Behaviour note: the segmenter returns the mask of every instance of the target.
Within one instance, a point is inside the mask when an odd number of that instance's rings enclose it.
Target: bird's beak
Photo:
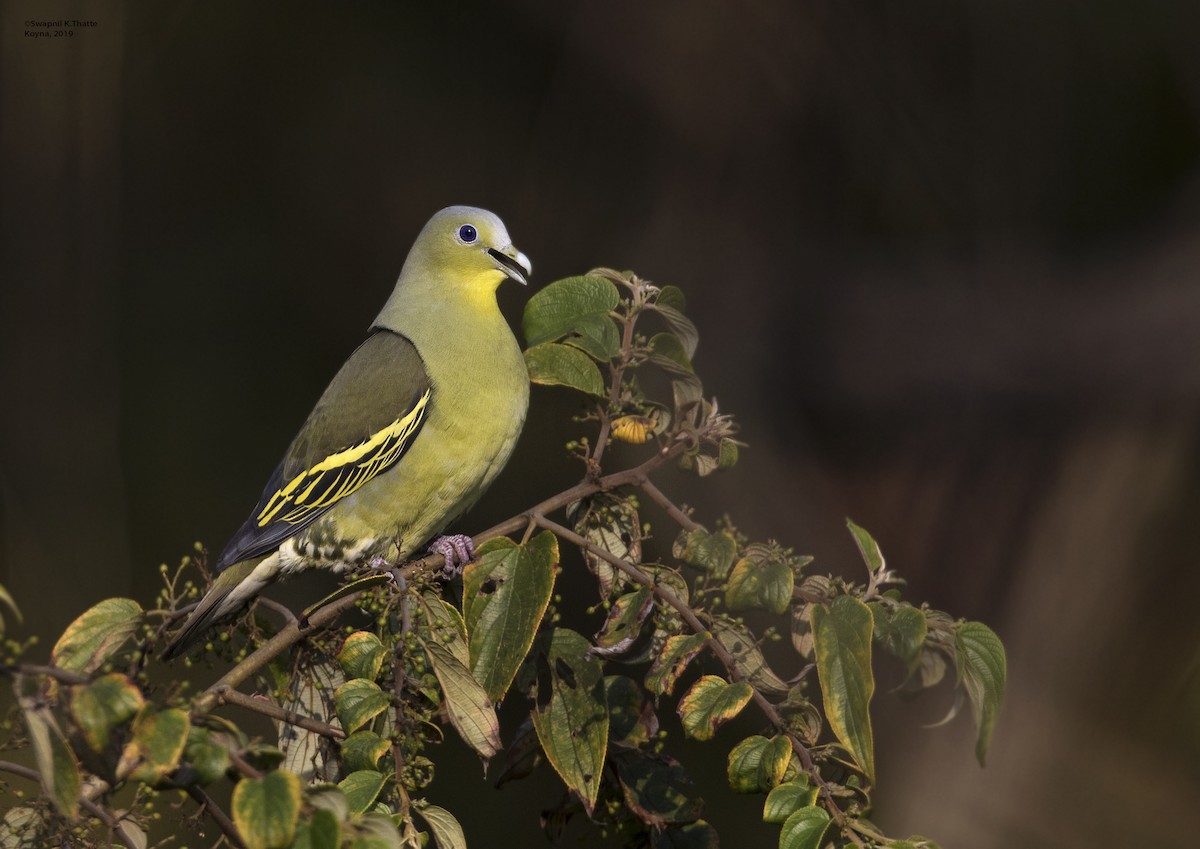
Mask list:
[[[498,268],[510,278],[525,286],[532,271],[530,260],[520,251],[511,245],[503,249],[488,248],[487,252],[495,262]]]

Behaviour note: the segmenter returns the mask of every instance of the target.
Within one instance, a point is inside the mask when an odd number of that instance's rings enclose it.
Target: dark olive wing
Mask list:
[[[267,484],[253,512],[224,549],[216,567],[218,572],[236,563],[269,553],[338,502],[398,462],[415,440],[427,416],[434,392],[423,362],[412,343],[397,333],[377,329],[348,359],[323,394]]]

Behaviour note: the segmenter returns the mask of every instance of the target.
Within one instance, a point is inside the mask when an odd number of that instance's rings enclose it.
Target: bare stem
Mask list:
[[[190,797],[200,805],[217,824],[231,844],[238,849],[245,849],[245,845],[235,825],[225,812],[212,800],[204,790],[194,785],[190,785],[184,788]]]
[[[235,705],[260,714],[313,732],[337,740],[345,739],[347,735],[342,729],[290,711],[272,702],[248,696],[232,688],[226,686],[216,692],[218,703]]]
[[[0,665],[0,671],[8,674],[31,675],[40,675],[49,677],[67,685],[80,685],[90,683],[90,679],[71,671],[48,665],[30,664]]]
[[[678,524],[687,531],[702,530],[703,526],[697,522],[681,509],[650,480],[646,478],[640,485],[643,491],[671,517]]]

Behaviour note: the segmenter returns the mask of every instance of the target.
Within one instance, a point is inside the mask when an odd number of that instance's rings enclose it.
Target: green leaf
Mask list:
[[[846,523],[869,570],[873,573],[878,572],[885,567],[885,561],[877,543],[869,533],[851,520],[847,518]]]
[[[761,608],[776,614],[782,614],[790,608],[794,586],[794,573],[785,560],[774,560],[757,562],[748,557],[740,559],[730,573],[726,587],[725,599],[727,607],[733,611],[755,608]]]
[[[610,747],[615,744],[628,747],[636,747],[648,742],[658,731],[659,725],[654,706],[635,680],[622,675],[609,675],[604,678],[605,696],[609,712],[609,735]]]
[[[420,597],[422,607],[425,613],[425,625],[423,632],[428,633],[428,639],[438,642],[445,647],[465,666],[470,667],[470,657],[465,624],[461,614],[453,605],[443,599],[434,590],[424,590]]]
[[[301,785],[298,776],[286,771],[275,771],[264,775],[261,779],[243,778],[234,788],[231,804],[233,819],[247,849],[288,849],[294,840],[301,802]]]
[[[414,809],[425,821],[439,849],[467,849],[467,845],[465,835],[461,826],[455,817],[446,809],[433,805],[426,805],[423,807]]]
[[[980,622],[965,622],[956,630],[956,661],[959,678],[971,702],[974,721],[978,731],[976,753],[980,766],[984,765],[994,727],[1003,699],[1006,680],[1006,655],[1001,639],[989,628]]]
[[[924,612],[909,605],[902,605],[891,612],[882,604],[878,602],[868,603],[874,619],[874,639],[886,650],[902,661],[910,675],[920,661],[920,656],[927,632],[927,624]]]
[[[331,811],[318,808],[313,813],[309,821],[298,825],[293,849],[339,849],[341,842],[341,826],[339,820]]]
[[[807,780],[785,782],[771,789],[764,804],[763,821],[771,823],[784,823],[792,813],[802,808],[812,806],[818,797],[818,789],[808,785]]]
[[[358,678],[348,681],[335,691],[334,700],[337,716],[344,730],[349,734],[360,728],[384,711],[389,706],[389,698],[374,681]]]
[[[575,276],[555,281],[532,295],[525,305],[521,328],[529,347],[557,339],[577,329],[583,324],[597,316],[607,316],[619,303],[620,295],[613,283],[599,276]]]
[[[607,362],[615,358],[620,352],[621,343],[620,332],[612,318],[608,314],[600,315],[584,316],[573,329],[578,335],[568,336],[563,340],[564,344],[578,348],[600,362]]]
[[[740,672],[755,688],[769,695],[785,695],[790,691],[791,687],[770,669],[761,650],[750,633],[744,626],[724,618],[718,617],[713,621],[713,633],[716,638],[733,656]]]
[[[375,634],[364,631],[358,631],[348,635],[337,655],[337,660],[348,679],[358,678],[373,681],[378,678],[387,650]]]
[[[473,676],[469,668],[457,658],[451,650],[439,643],[421,641],[445,698],[445,706],[452,724],[466,743],[470,746],[486,761],[502,749],[499,731],[499,724],[493,704],[483,687]]]
[[[674,547],[675,556],[687,563],[704,569],[720,580],[728,576],[738,550],[737,540],[729,533],[723,530],[710,534],[702,529],[695,529],[680,536]]]
[[[44,789],[56,809],[68,819],[74,820],[77,813],[81,791],[82,781],[78,762],[51,712],[47,709],[45,701],[34,682],[28,679],[17,679],[20,693],[18,701],[23,713],[29,740]]]
[[[383,774],[373,770],[359,770],[351,773],[337,784],[344,796],[350,813],[355,815],[363,813],[369,809],[382,790],[387,780]]]
[[[316,809],[327,810],[339,822],[345,821],[350,815],[349,804],[343,791],[337,784],[321,784],[314,786],[309,786],[306,792],[307,802]]]
[[[679,310],[667,303],[663,303],[660,295],[659,299],[649,307],[662,317],[679,343],[682,351],[688,360],[693,358],[699,342],[699,334],[693,322],[689,319]]]
[[[617,655],[627,651],[639,636],[643,625],[654,606],[654,597],[649,587],[641,587],[635,591],[621,596],[614,601],[601,631],[596,635],[594,652],[601,656]]]
[[[790,815],[783,825],[778,849],[820,849],[830,826],[829,814],[817,806],[810,806],[801,809]]]
[[[873,736],[869,708],[874,689],[874,682],[871,664],[872,614],[866,604],[850,596],[844,595],[836,598],[830,606],[816,605],[811,612],[818,675],[826,716],[833,732],[854,758],[870,781],[874,777]]]
[[[391,748],[391,742],[387,739],[370,730],[359,730],[340,742],[340,748],[346,768],[351,771],[376,771],[379,759]]]
[[[191,725],[188,713],[181,709],[173,708],[157,711],[148,704],[140,710],[132,725],[132,738],[122,753],[118,773],[131,769],[134,778],[147,784],[155,784],[176,768],[187,744]]]
[[[731,468],[737,464],[739,457],[739,449],[738,444],[734,439],[726,438],[720,441],[718,451],[718,468]]]
[[[144,699],[140,691],[125,675],[114,673],[99,678],[89,684],[71,688],[71,713],[90,748],[96,752],[101,752],[108,746],[112,729],[132,719],[144,705]]]
[[[689,375],[694,373],[690,358],[681,340],[672,333],[665,332],[656,334],[649,339],[650,360],[661,367],[672,373]]]
[[[392,817],[385,813],[378,811],[365,814],[354,823],[359,834],[351,845],[351,849],[403,849],[404,842]]]
[[[546,756],[569,789],[578,795],[590,817],[600,788],[609,731],[609,717],[601,664],[591,653],[590,643],[575,631],[556,627],[541,642],[537,652],[538,678],[537,706],[533,713],[534,727]]]
[[[767,792],[781,783],[791,761],[792,751],[790,741],[782,735],[770,740],[761,736],[755,735],[742,740],[731,752],[728,759],[728,779],[731,789],[738,793],[750,793]]]
[[[722,677],[715,675],[705,675],[698,679],[680,700],[677,709],[685,731],[689,736],[699,740],[711,739],[719,726],[736,716],[752,698],[753,688],[746,682],[729,683]]]
[[[655,300],[655,306],[666,306],[680,312],[684,312],[686,308],[686,297],[684,293],[680,288],[673,285],[666,285],[661,288]]]
[[[557,539],[550,532],[542,532],[522,545],[503,537],[487,541],[477,551],[477,558],[464,569],[464,619],[469,637],[470,665],[473,675],[494,703],[498,702],[506,692],[529,649],[551,598],[559,555]]]
[[[544,343],[523,352],[531,381],[536,384],[565,386],[598,397],[605,395],[604,380],[595,362],[583,352],[567,345],[555,343]]]
[[[655,658],[645,678],[645,684],[648,690],[657,695],[670,695],[678,679],[688,665],[704,647],[711,635],[706,632],[699,634],[675,635],[668,637]]]
[[[189,764],[198,784],[206,785],[221,778],[229,767],[231,762],[226,747],[210,741],[209,733],[204,730],[193,727],[189,732],[183,758]]]
[[[610,760],[615,764],[627,808],[645,824],[657,829],[669,825],[695,821],[703,811],[704,804],[683,767],[674,759],[664,755],[633,748],[621,748],[611,753]]]
[[[69,625],[57,642],[51,654],[51,662],[60,668],[81,674],[87,674],[96,670],[121,647],[123,643],[137,631],[141,623],[142,608],[133,600],[121,598],[111,598],[100,602],[88,610]]]

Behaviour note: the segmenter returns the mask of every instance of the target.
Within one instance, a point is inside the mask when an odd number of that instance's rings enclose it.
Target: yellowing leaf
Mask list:
[[[390,741],[369,730],[359,730],[340,742],[339,745],[346,768],[351,771],[368,770],[375,771],[379,760],[392,746]]]
[[[372,770],[359,770],[352,773],[338,783],[338,787],[343,793],[350,814],[361,814],[369,809],[383,788],[387,779],[383,774]]]
[[[787,612],[791,602],[794,585],[794,573],[785,560],[770,560],[759,562],[747,557],[739,560],[730,573],[726,586],[725,598],[727,607],[733,611],[755,608],[761,608],[776,614]]]
[[[436,844],[439,849],[467,849],[466,838],[461,826],[455,817],[448,811],[433,804],[414,809],[425,821],[428,826]]]
[[[695,739],[710,740],[720,726],[737,715],[751,699],[753,694],[752,687],[746,682],[730,683],[716,675],[705,675],[698,679],[680,700],[677,710],[686,733]]]
[[[713,621],[713,632],[718,641],[732,654],[741,673],[755,688],[769,695],[785,695],[791,690],[790,686],[771,670],[752,635],[744,626],[727,619],[719,617]]]
[[[646,675],[645,682],[647,689],[658,695],[670,695],[679,677],[691,661],[704,647],[711,635],[706,632],[701,634],[673,635],[667,638]]]
[[[101,752],[108,746],[111,729],[133,718],[144,705],[144,699],[141,693],[124,674],[114,673],[97,679],[89,684],[71,688],[71,713],[89,746],[96,752]]]
[[[728,759],[728,779],[731,789],[738,793],[749,793],[768,792],[782,781],[791,760],[792,752],[789,740],[783,735],[770,740],[761,736],[755,735],[742,740],[731,752]]]
[[[235,787],[231,805],[234,822],[248,849],[286,849],[293,843],[301,802],[301,787],[299,777],[287,771],[273,771],[258,779],[242,778]]]
[[[811,612],[818,674],[827,719],[830,727],[871,781],[874,775],[873,736],[869,708],[874,689],[874,682],[871,664],[872,615],[867,605],[850,595],[836,597],[830,606],[816,605]]]
[[[28,679],[18,679],[19,699],[36,765],[47,795],[59,813],[73,821],[76,816],[81,792],[82,782],[78,761],[68,744],[53,715],[47,708],[34,682]]]
[[[334,692],[334,701],[337,715],[343,729],[349,734],[361,728],[385,710],[391,701],[373,681],[359,678],[348,681]]]
[[[348,679],[358,678],[373,681],[378,677],[387,652],[381,641],[375,634],[364,631],[358,631],[348,635],[337,655],[337,660]]]
[[[51,654],[51,662],[60,668],[85,675],[99,668],[140,627],[142,610],[134,600],[120,598],[111,598],[100,602],[88,610],[69,625],[57,642]]]
[[[445,697],[445,705],[452,724],[463,739],[486,761],[496,754],[502,747],[499,732],[499,724],[493,704],[483,687],[474,678],[469,668],[456,657],[452,651],[439,643],[421,641],[431,664],[435,675]]]
[[[117,773],[132,770],[133,778],[148,784],[155,784],[178,766],[189,736],[191,726],[188,712],[175,708],[157,711],[147,704],[139,713],[132,723],[132,738],[123,751]]]
[[[702,813],[704,805],[687,773],[678,762],[667,756],[634,748],[622,748],[613,752],[609,759],[615,764],[627,808],[645,824],[659,830],[669,824],[694,822]]]

